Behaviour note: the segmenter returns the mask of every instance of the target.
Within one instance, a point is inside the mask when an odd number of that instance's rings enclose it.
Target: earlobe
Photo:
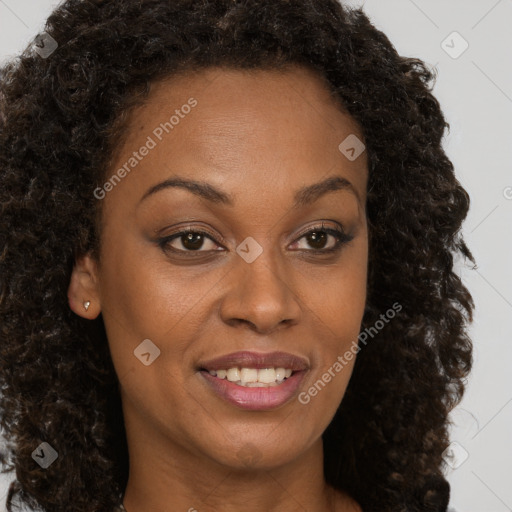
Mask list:
[[[68,298],[70,309],[78,315],[87,319],[95,319],[101,313],[101,307],[99,289],[99,282],[97,270],[97,262],[89,253],[76,260],[72,272],[68,289]]]

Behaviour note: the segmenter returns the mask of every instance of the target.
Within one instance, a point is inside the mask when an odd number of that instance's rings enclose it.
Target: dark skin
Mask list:
[[[362,510],[349,496],[328,486],[324,480],[322,436],[344,395],[355,362],[355,357],[307,404],[300,403],[296,396],[280,407],[266,411],[241,410],[214,394],[197,371],[197,362],[240,350],[289,352],[307,359],[309,368],[298,392],[307,391],[352,344],[359,334],[366,299],[368,240],[365,206],[368,175],[366,153],[350,162],[337,147],[351,133],[363,139],[359,125],[338,106],[319,77],[305,68],[293,67],[285,71],[244,71],[215,68],[154,84],[146,104],[131,113],[128,135],[106,179],[146,142],[148,135],[193,96],[198,103],[138,164],[102,201],[101,246],[98,261],[89,254],[77,259],[69,289],[70,308],[89,320],[102,313],[114,365],[119,378],[130,458],[130,474],[123,502],[128,512],[181,510],[214,511],[345,512]],[[183,188],[167,187],[142,198],[155,185],[175,176],[206,182],[232,197],[233,206],[209,201]],[[294,193],[302,187],[320,182],[335,175],[351,183],[325,193],[308,204],[293,208]],[[327,233],[323,246],[303,232],[322,226],[342,229],[354,238],[331,254],[320,252],[336,246],[336,237]],[[187,227],[209,231],[195,251],[181,236],[161,245],[158,241]],[[132,351],[147,338],[162,351],[150,366],[141,364]],[[250,235],[264,250],[256,260],[249,264],[235,252],[238,245]],[[91,301],[86,312],[82,302]]]

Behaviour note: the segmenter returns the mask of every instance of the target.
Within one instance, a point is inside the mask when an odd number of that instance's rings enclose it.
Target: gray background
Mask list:
[[[475,320],[469,331],[474,341],[474,367],[463,402],[452,412],[454,452],[446,473],[452,487],[451,510],[459,512],[512,512],[512,373],[509,368],[512,362],[512,328],[509,320],[512,315],[512,274],[510,267],[512,252],[512,143],[512,54],[512,0],[350,0],[351,5],[363,7],[376,26],[385,32],[400,54],[420,58],[437,69],[438,77],[434,91],[452,128],[445,138],[445,148],[455,167],[458,178],[471,196],[471,209],[463,229],[464,236],[477,261],[478,269],[472,270],[459,261],[458,271],[473,294],[476,306]],[[0,60],[15,56],[38,32],[43,31],[45,18],[59,2],[52,0],[0,0]],[[0,478],[0,511],[4,511],[5,493],[12,476]]]

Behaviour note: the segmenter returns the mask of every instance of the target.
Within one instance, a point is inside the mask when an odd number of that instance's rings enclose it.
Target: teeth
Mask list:
[[[276,382],[268,383],[254,382],[250,382],[245,384],[246,387],[269,387],[276,386],[279,384]],[[240,385],[245,386],[242,383],[238,385]]]
[[[276,379],[279,381],[285,380],[284,379],[286,375],[286,370],[283,368],[277,368],[276,371]]]
[[[249,383],[254,383],[258,381],[258,370],[256,369],[242,368],[240,372],[240,379],[244,384]]]
[[[227,370],[221,369],[216,371],[212,370],[208,372],[220,379],[226,379],[239,385],[247,387],[267,387],[281,384],[284,380],[292,375],[292,370],[280,367],[278,368],[266,368],[262,369],[246,368],[239,369],[235,367]]]
[[[236,382],[240,380],[240,373],[238,369],[239,368],[232,368],[228,370],[227,371],[227,379],[231,382]]]
[[[272,368],[269,368],[265,369],[259,369],[258,372],[258,378],[257,380],[262,383],[271,383],[276,381],[276,371]]]

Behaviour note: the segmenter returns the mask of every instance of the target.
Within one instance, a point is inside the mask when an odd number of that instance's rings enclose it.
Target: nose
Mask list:
[[[278,263],[273,251],[266,249],[250,264],[238,255],[233,267],[226,277],[229,282],[219,310],[223,321],[230,326],[246,325],[256,332],[263,334],[269,334],[284,327],[298,324],[302,312],[301,303],[297,294],[296,287],[290,270],[286,271]]]

